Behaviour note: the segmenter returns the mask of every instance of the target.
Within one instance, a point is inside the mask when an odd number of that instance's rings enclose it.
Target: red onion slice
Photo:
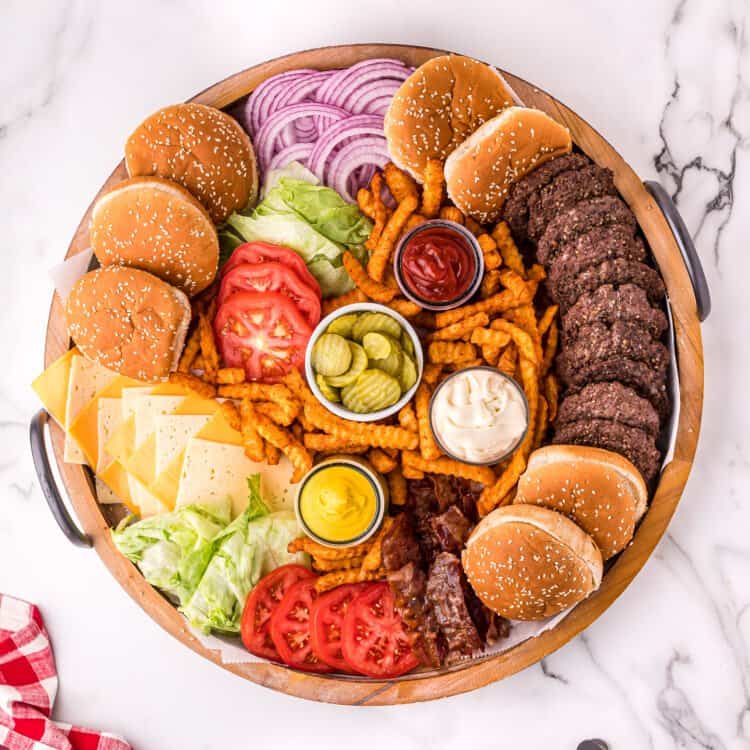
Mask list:
[[[384,137],[366,136],[347,144],[338,151],[331,160],[328,170],[327,184],[334,189],[344,198],[350,202],[354,202],[354,198],[349,191],[348,183],[350,175],[363,165],[372,164],[382,168],[390,159]]]
[[[344,110],[330,105],[315,103],[299,103],[284,108],[271,115],[262,125],[255,138],[255,146],[258,153],[258,160],[262,170],[266,169],[274,153],[274,149],[278,136],[285,128],[300,118],[312,116],[326,117],[333,121],[347,117],[348,113]]]
[[[291,162],[296,161],[306,165],[313,147],[313,143],[295,143],[277,152],[269,162],[267,170],[269,171],[285,167]]]
[[[291,81],[319,72],[309,69],[300,69],[279,74],[264,81],[249,95],[245,110],[245,124],[251,135],[255,134],[260,128],[267,115],[267,108],[271,100],[275,99]]]
[[[320,135],[311,155],[307,166],[320,180],[324,182],[326,163],[336,147],[340,145],[348,139],[358,139],[363,136],[371,135],[383,138],[383,119],[376,116],[370,115],[354,115],[334,123]]]

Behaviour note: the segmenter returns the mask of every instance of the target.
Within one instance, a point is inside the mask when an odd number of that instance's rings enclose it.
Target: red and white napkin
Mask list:
[[[115,735],[90,730],[50,720],[51,713],[57,691],[58,681],[52,649],[40,612],[36,606],[0,593],[0,748],[9,750],[133,750],[128,743]]]

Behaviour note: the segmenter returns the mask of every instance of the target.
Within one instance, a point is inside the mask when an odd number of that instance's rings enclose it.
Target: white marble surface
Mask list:
[[[131,0],[117,3],[92,0],[0,1],[0,301],[0,580],[0,590],[39,603],[54,641],[61,681],[58,717],[121,732],[139,749],[279,747],[311,748],[574,748],[583,737],[601,736],[614,748],[742,748],[750,746],[750,460],[747,367],[750,175],[750,56],[747,45],[749,6],[747,0],[581,0],[574,2],[487,0],[293,1]],[[154,625],[118,586],[93,553],[72,548],[56,528],[34,479],[27,444],[27,423],[37,404],[28,384],[41,367],[43,336],[51,290],[46,271],[61,258],[86,204],[117,161],[128,131],[155,107],[187,97],[235,71],[281,53],[326,44],[372,40],[416,43],[451,48],[493,61],[556,94],[605,134],[643,178],[656,178],[676,194],[705,265],[714,300],[713,314],[703,327],[707,374],[704,422],[695,469],[673,523],[650,562],[614,606],[584,634],[537,667],[478,692],[432,704],[366,710],[309,703],[277,695],[236,678],[193,654]]]

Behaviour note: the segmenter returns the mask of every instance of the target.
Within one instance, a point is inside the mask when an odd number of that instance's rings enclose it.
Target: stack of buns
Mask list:
[[[216,226],[234,211],[255,203],[258,192],[258,175],[252,143],[239,124],[221,110],[190,102],[166,107],[149,116],[133,133],[126,143],[125,160],[129,176],[99,198],[92,209],[90,236],[92,249],[101,267],[85,275],[75,285],[66,303],[69,333],[84,355],[119,373],[146,381],[161,381],[177,364],[191,316],[190,298],[208,288],[216,278],[219,259],[219,244]]]
[[[428,160],[443,161],[447,192],[451,201],[465,214],[482,223],[497,222],[512,185],[537,167],[552,159],[571,152],[572,143],[569,131],[542,111],[515,105],[514,96],[498,71],[482,63],[455,54],[433,58],[422,65],[404,82],[395,95],[385,116],[385,131],[389,152],[394,163],[421,183]]]
[[[504,617],[517,620],[539,620],[555,615],[583,600],[598,588],[602,579],[603,563],[621,551],[631,542],[636,526],[646,511],[648,495],[641,473],[628,460],[616,453],[591,447],[552,445],[536,450],[530,457],[525,474],[521,477],[514,504],[494,510],[480,522],[468,540],[462,556],[463,567],[473,589],[486,606]]]

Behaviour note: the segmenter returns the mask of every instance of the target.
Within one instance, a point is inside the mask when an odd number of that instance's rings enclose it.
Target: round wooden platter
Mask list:
[[[81,466],[63,463],[63,432],[53,424],[52,442],[61,475],[82,528],[92,538],[96,552],[122,586],[158,624],[199,654],[239,676],[278,691],[313,700],[354,705],[384,705],[429,700],[473,690],[513,674],[541,660],[587,627],[612,604],[643,566],[668,525],[686,483],[696,449],[701,419],[703,392],[703,368],[701,336],[694,294],[678,247],[663,215],[639,178],[605,139],[566,106],[528,82],[502,71],[525,105],[542,109],[569,128],[576,144],[594,161],[613,170],[618,189],[635,214],[667,285],[675,326],[681,402],[673,460],[665,468],[648,511],[631,544],[608,571],[599,590],[570,613],[558,626],[501,654],[480,659],[440,673],[418,674],[391,681],[309,675],[266,663],[223,664],[218,653],[205,649],[190,631],[181,615],[150,585],[112,543],[108,523],[97,502],[88,473]],[[365,59],[377,57],[397,58],[416,66],[444,51],[410,46],[372,44],[323,48],[287,55],[240,72],[198,94],[192,101],[223,108],[249,94],[260,82],[273,75],[296,68],[343,68]],[[46,341],[45,361],[47,366],[70,347],[62,305],[56,294],[51,305]],[[66,257],[75,255],[88,247],[89,208],[70,245]],[[127,176],[122,162],[102,187],[102,191]]]

